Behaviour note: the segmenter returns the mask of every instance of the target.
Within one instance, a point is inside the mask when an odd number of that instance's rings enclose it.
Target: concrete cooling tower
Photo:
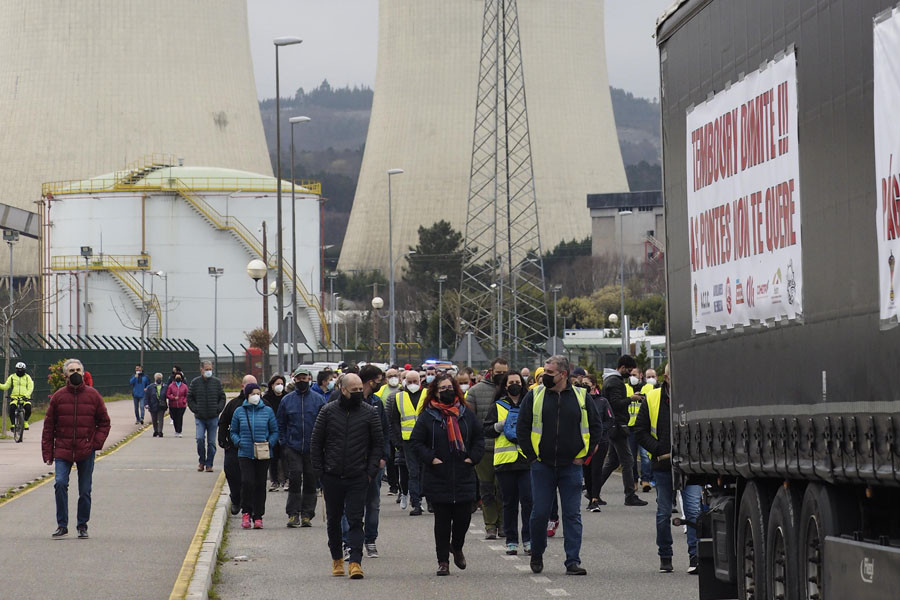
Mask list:
[[[445,0],[436,3],[413,0],[380,0],[379,41],[375,94],[365,153],[351,217],[339,264],[339,269],[388,269],[387,222],[388,169],[401,168],[406,172],[392,180],[394,257],[399,256],[418,241],[417,228],[444,218],[459,231],[465,230],[478,86],[484,2],[480,0]],[[591,231],[586,194],[629,190],[618,144],[607,78],[602,0],[518,0],[518,13],[541,240],[545,253],[562,240],[587,238]]]
[[[82,178],[87,174],[112,172],[151,153],[169,153],[184,159],[185,165],[206,165],[250,171],[266,175],[272,172],[258,107],[251,61],[245,0],[5,0],[0,25],[0,155],[0,202],[35,211],[43,182]],[[25,240],[16,251],[17,275],[38,274],[38,244]]]

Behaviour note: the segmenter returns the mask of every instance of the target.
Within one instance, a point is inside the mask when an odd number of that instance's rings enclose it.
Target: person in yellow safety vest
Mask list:
[[[401,381],[399,371],[396,367],[391,367],[385,373],[385,384],[374,394],[380,398],[387,412],[388,403],[401,389]],[[400,503],[401,499],[398,493],[399,489],[399,473],[396,459],[397,447],[392,443],[390,444],[390,455],[386,465],[385,472],[389,485],[389,489],[387,495],[391,496],[397,494],[397,503]],[[387,437],[389,432],[384,432]]]
[[[638,446],[635,456],[635,464],[640,464],[640,484],[644,493],[649,492],[655,484],[655,481],[649,455],[644,448]],[[646,370],[644,377],[645,383],[640,390],[640,393],[645,399],[652,390],[656,389],[657,383],[657,375],[655,370],[651,368]],[[632,427],[635,423],[631,423]]]
[[[521,401],[525,394],[523,377],[512,370],[507,376],[501,379],[495,392],[495,402],[489,409],[484,422],[484,434],[486,438],[494,438],[493,466],[500,486],[503,506],[503,525],[506,535],[507,555],[516,555],[518,551],[518,533],[519,507],[521,503],[522,525],[521,532],[524,554],[531,555],[530,518],[532,507],[530,468],[515,433],[518,414]]]
[[[517,423],[517,437],[531,466],[533,505],[530,527],[532,540],[531,571],[539,574],[543,569],[543,555],[547,545],[546,525],[549,519],[552,503],[558,489],[565,533],[566,573],[572,575],[586,575],[586,570],[581,567],[580,552],[582,533],[581,509],[582,466],[586,458],[598,448],[602,434],[602,423],[593,402],[589,401],[585,389],[571,386],[569,377],[572,370],[567,357],[556,355],[549,358],[545,363],[540,385],[527,393],[522,402]]]
[[[34,383],[31,377],[26,371],[26,366],[24,362],[18,362],[15,366],[15,372],[9,376],[5,383],[0,384],[0,390],[10,390],[9,397],[9,407],[10,405],[9,417],[12,424],[14,410],[18,403],[22,402],[24,409],[24,429],[29,429],[29,420],[32,412],[31,399],[34,388]]]
[[[634,390],[640,390],[643,384],[641,368],[634,367],[631,371],[628,377],[624,378],[627,396],[630,400],[628,411],[629,418],[628,423],[628,444],[633,456],[632,467],[632,472],[634,484],[634,491],[636,492],[638,488],[639,475],[641,476],[640,480],[643,484],[645,474],[639,472],[639,448],[635,437],[631,429],[635,422],[638,411],[644,398],[640,392]]]
[[[386,405],[390,427],[391,443],[399,450],[396,454],[396,460],[399,472],[400,504],[404,510],[412,503],[411,516],[422,515],[421,502],[421,463],[413,457],[409,441],[421,408],[424,404],[425,392],[422,388],[419,373],[413,369],[406,372],[403,388],[390,398]]]

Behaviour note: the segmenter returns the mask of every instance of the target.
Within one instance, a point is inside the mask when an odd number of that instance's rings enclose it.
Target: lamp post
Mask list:
[[[443,360],[442,316],[442,284],[447,281],[448,277],[445,275],[437,275],[435,278],[438,284],[439,292],[439,337],[438,358]]]
[[[297,267],[296,262],[297,258],[296,235],[296,206],[294,170],[294,125],[301,124],[311,121],[310,117],[302,116],[297,117],[292,117],[289,119],[291,134],[291,163],[290,167],[291,189],[291,199],[292,205],[291,216],[292,222],[291,226],[292,236],[292,269],[294,281],[292,283],[292,314],[297,315]],[[292,357],[295,365],[299,363],[299,353],[294,336],[294,329],[292,325],[291,334],[291,347]]]
[[[625,263],[624,246],[624,229],[623,225],[625,216],[629,216],[633,214],[631,210],[622,210],[618,212],[620,228],[620,274],[621,294],[620,298],[621,302],[621,323],[620,327],[621,343],[621,355],[627,354],[628,348],[628,343],[626,329],[628,322],[625,316],[625,291],[624,268]]]
[[[13,245],[19,240],[19,232],[13,230],[3,229],[3,239],[7,242],[9,249],[9,265],[8,288],[9,292],[8,315],[7,313],[9,338],[11,339],[14,331],[13,318],[13,302],[14,298],[13,293]]]
[[[268,292],[259,290],[259,281],[261,280],[265,283],[268,279],[268,268],[265,262],[259,259],[254,259],[249,262],[246,268],[246,271],[249,277],[254,280],[255,284],[254,288],[266,303],[268,297],[278,292],[276,282],[271,282],[268,287]],[[265,368],[268,368],[269,358],[269,349],[265,348],[263,356]],[[264,313],[264,326],[266,334],[268,334],[267,320]]]
[[[553,294],[554,302],[554,318],[553,331],[552,354],[555,355],[557,354],[557,339],[558,335],[557,330],[557,303],[558,295],[561,290],[561,285],[556,285],[551,288],[551,293]]]
[[[279,294],[276,296],[278,321],[280,330],[284,318],[283,277],[283,235],[282,212],[282,193],[280,127],[280,88],[279,65],[279,50],[281,46],[295,45],[303,42],[300,38],[287,36],[276,38],[272,41],[275,47],[276,110],[276,155],[277,219],[277,261],[276,288]],[[284,369],[284,351],[283,336],[280,336],[277,352],[278,362],[278,373],[282,373]]]
[[[85,337],[89,336],[89,312],[88,287],[89,261],[93,254],[91,246],[81,246],[81,255],[85,260],[85,282],[84,286],[85,292],[84,308],[85,312]]]
[[[339,339],[339,324],[337,320],[337,311],[339,307],[338,299],[341,297],[339,293],[335,295],[332,295],[332,312],[333,318],[334,334],[333,343],[337,344],[337,340]]]
[[[214,359],[217,363],[217,290],[218,278],[222,276],[224,272],[224,268],[212,267],[208,267],[208,274],[214,278],[214,342],[213,347]]]
[[[497,339],[496,343],[497,355],[501,354],[501,347],[502,343],[501,332],[501,321],[502,317],[501,300],[502,287],[496,283],[491,283],[490,289],[497,292],[497,298],[496,296],[498,315],[496,320],[497,324],[496,331]]]
[[[167,284],[168,274],[161,270],[153,273],[152,274],[159,277],[163,279],[164,283],[164,297],[165,295],[163,312],[165,317],[164,322],[164,334],[165,338],[169,338],[168,329],[168,297]]]
[[[392,235],[392,199],[391,180],[392,176],[404,173],[403,169],[396,168],[387,170],[388,178],[388,195],[389,263],[389,301],[390,305],[389,322],[389,365],[395,364],[395,318],[394,269]]]
[[[336,272],[332,272],[327,275],[327,277],[329,280],[329,285],[330,287],[329,292],[330,302],[329,304],[331,308],[330,313],[330,326],[333,331],[334,327],[334,300],[333,302],[334,294],[334,282],[338,275]],[[332,331],[332,340],[336,339]]]

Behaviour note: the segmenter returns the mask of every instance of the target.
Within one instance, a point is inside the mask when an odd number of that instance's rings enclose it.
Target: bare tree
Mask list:
[[[136,320],[129,314],[125,308],[124,302],[120,299],[120,304],[122,309],[121,313],[113,301],[112,297],[109,297],[110,303],[117,318],[123,327],[130,330],[139,332],[140,340],[140,364],[144,364],[145,336],[145,332],[150,320],[151,312],[154,308],[153,304],[153,300],[145,300],[142,305],[140,318]]]

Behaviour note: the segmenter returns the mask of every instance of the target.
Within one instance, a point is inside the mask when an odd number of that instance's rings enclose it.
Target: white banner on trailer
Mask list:
[[[896,263],[900,258],[900,121],[897,110],[900,102],[900,13],[895,10],[890,17],[874,26],[874,118],[876,197],[876,227],[877,235],[881,325],[884,330],[898,324]]]
[[[688,230],[691,252],[691,300],[694,333],[802,317],[802,280],[801,201],[797,125],[798,103],[795,53],[791,51],[741,79],[687,113],[687,190]]]

